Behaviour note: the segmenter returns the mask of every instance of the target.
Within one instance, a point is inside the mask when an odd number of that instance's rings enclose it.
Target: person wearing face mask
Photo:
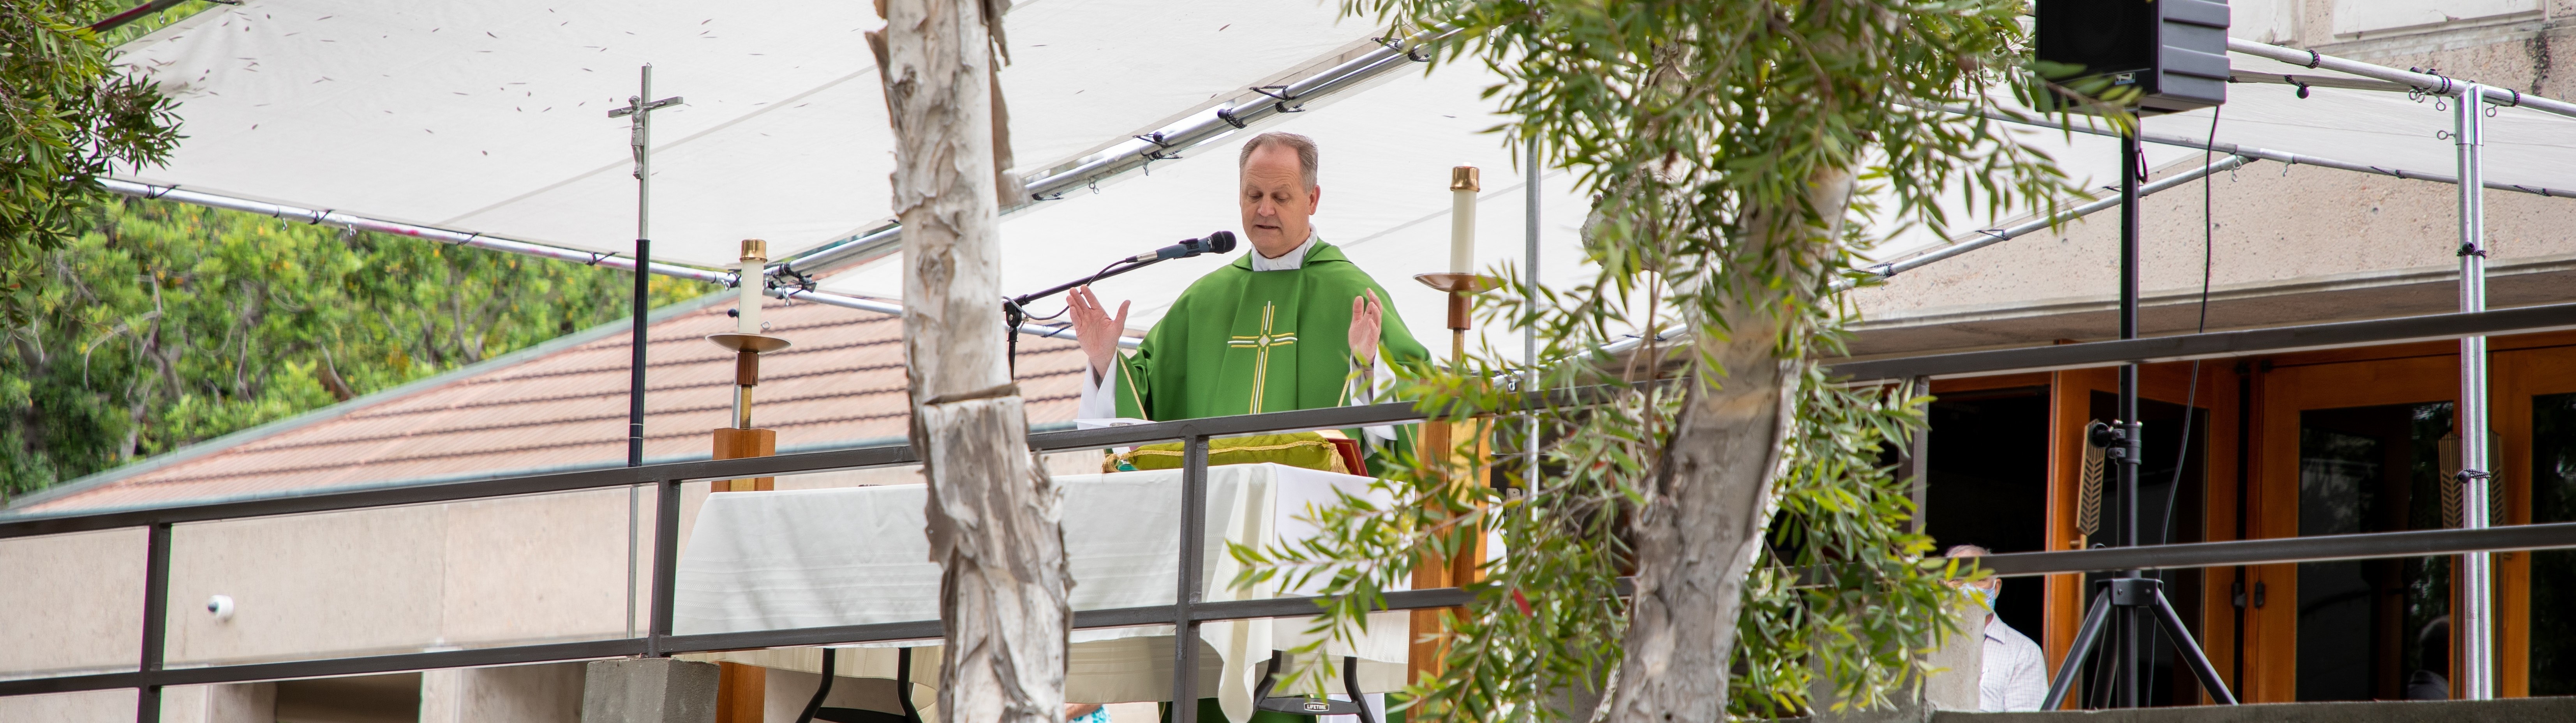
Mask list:
[[[1959,583],[1974,595],[1987,612],[1983,632],[1983,660],[1979,682],[1980,710],[1984,712],[2037,711],[2043,703],[2049,683],[2044,652],[2032,641],[1993,614],[1995,600],[2000,592],[2000,578],[1989,577],[1975,582]],[[1990,555],[1989,549],[1977,545],[1964,544],[1951,547],[1946,554],[1954,558]]]

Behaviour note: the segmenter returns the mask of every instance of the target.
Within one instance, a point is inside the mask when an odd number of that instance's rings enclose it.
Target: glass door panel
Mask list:
[[[2529,694],[2536,696],[2576,696],[2576,550],[2547,550],[2530,552]],[[2531,523],[2576,522],[2576,394],[2564,393],[2532,396],[2532,440]]]
[[[2447,699],[2451,557],[2301,563],[2297,568],[2296,700]],[[2447,402],[2303,410],[2299,413],[2297,533],[2303,537],[2442,528],[2440,439],[2451,430],[2452,403]]]

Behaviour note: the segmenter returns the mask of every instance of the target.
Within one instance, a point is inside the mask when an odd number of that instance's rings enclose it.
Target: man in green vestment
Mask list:
[[[1112,315],[1086,286],[1068,295],[1073,323],[1091,364],[1080,413],[1083,418],[1125,417],[1161,421],[1348,405],[1373,400],[1375,383],[1387,378],[1390,365],[1422,363],[1429,356],[1384,299],[1384,288],[1313,231],[1310,221],[1320,198],[1317,149],[1311,139],[1290,133],[1263,133],[1241,147],[1238,197],[1245,236],[1253,250],[1190,285],[1132,353],[1121,354],[1116,343],[1125,326],[1126,301]],[[1371,428],[1369,436],[1390,441],[1392,433]]]
[[[1074,327],[1090,361],[1079,418],[1119,417],[1163,421],[1370,403],[1391,366],[1423,364],[1429,356],[1392,309],[1384,306],[1385,289],[1312,230],[1310,221],[1320,197],[1317,150],[1312,140],[1294,133],[1264,133],[1245,143],[1239,157],[1242,230],[1253,251],[1191,283],[1134,352],[1122,355],[1116,342],[1125,330],[1126,301],[1112,315],[1086,286],[1068,296]],[[1348,431],[1375,443],[1404,443],[1390,426]],[[1296,723],[1316,719],[1260,710],[1243,723]],[[1216,697],[1201,700],[1199,721],[1228,719]],[[1383,457],[1370,455],[1371,473],[1382,473]],[[1379,703],[1377,720],[1389,720]]]

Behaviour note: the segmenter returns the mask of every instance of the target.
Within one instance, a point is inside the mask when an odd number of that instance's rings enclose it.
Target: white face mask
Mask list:
[[[1990,611],[1995,609],[1996,600],[1999,596],[1999,589],[1992,589],[1981,587],[1971,587],[1970,589],[1977,595],[1979,604]]]

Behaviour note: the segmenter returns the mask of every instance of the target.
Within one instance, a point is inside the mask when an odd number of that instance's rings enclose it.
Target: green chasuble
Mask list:
[[[1339,406],[1349,403],[1349,383],[1354,368],[1348,340],[1353,298],[1375,288],[1384,310],[1377,364],[1383,375],[1396,366],[1423,364],[1429,357],[1396,312],[1385,289],[1331,245],[1317,239],[1307,251],[1299,270],[1253,271],[1250,252],[1190,285],[1132,353],[1122,354],[1114,391],[1119,416],[1162,421]]]

